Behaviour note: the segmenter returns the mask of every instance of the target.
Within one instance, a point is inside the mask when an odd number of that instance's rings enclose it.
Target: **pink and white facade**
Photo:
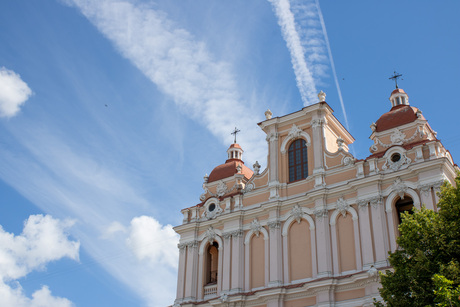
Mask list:
[[[320,92],[318,103],[281,117],[273,117],[270,111],[266,111],[266,120],[258,124],[267,135],[268,151],[267,169],[261,171],[257,161],[252,171],[242,161],[243,149],[237,144],[230,145],[227,162],[216,167],[205,179],[199,205],[182,210],[183,224],[174,228],[180,234],[177,294],[174,306],[283,306],[287,307],[316,306],[371,306],[374,298],[379,298],[378,270],[388,269],[387,254],[396,248],[400,212],[423,205],[436,211],[437,196],[436,192],[445,180],[453,182],[457,170],[449,153],[440,142],[419,109],[410,106],[407,94],[402,89],[395,89],[389,97],[393,107],[371,126],[371,155],[363,160],[355,159],[347,148],[355,140],[334,116],[332,110],[325,101],[325,94]]]

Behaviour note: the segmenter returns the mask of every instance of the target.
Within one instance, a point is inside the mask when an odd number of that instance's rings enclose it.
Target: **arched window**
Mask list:
[[[307,152],[306,141],[302,139],[297,139],[290,145],[288,153],[289,165],[289,182],[290,182],[306,178],[308,175],[308,165]]]
[[[399,199],[395,204],[396,209],[398,214],[399,224],[402,222],[402,213],[407,212],[412,213],[412,208],[413,210],[414,204],[412,198],[406,196],[403,198],[399,198]]]
[[[218,247],[219,247],[217,242],[212,242],[214,243],[210,244],[207,250],[206,277],[206,284],[213,284],[217,283],[218,265]]]

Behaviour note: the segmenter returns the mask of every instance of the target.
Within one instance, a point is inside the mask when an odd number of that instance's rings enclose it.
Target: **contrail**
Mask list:
[[[299,34],[296,30],[294,16],[290,8],[290,4],[288,0],[268,0],[273,6],[278,19],[278,23],[282,30],[282,34],[289,50],[298,88],[300,92],[302,100],[305,106],[315,103],[317,99],[316,96],[317,93],[314,79],[311,72],[308,67],[307,63],[304,56],[305,52],[300,40]]]
[[[347,116],[344,104],[340,87],[338,80],[334,62],[333,59],[329,41],[323,16],[320,8],[319,1],[320,0],[315,0],[318,13],[323,33],[327,48],[332,71],[337,90],[342,110],[344,117],[346,127],[348,131],[350,130]]]
[[[300,1],[278,0],[268,0],[273,6],[278,19],[278,22],[282,29],[282,33],[289,49],[298,87],[305,105],[311,104],[317,101],[316,94],[316,86],[323,84],[322,79],[330,76],[327,74],[329,63],[337,90],[345,122],[345,126],[349,131],[349,125],[341,91],[339,84],[324,20],[319,4],[319,0],[304,0]]]

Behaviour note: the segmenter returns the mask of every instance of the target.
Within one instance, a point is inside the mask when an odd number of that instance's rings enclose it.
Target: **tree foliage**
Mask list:
[[[426,209],[416,210],[411,214],[406,212],[399,227],[400,235],[397,239],[398,248],[394,253],[390,253],[389,261],[394,270],[386,270],[385,274],[381,274],[382,287],[380,293],[387,306],[460,306],[459,296],[460,292],[460,177],[456,177],[456,188],[447,183],[441,187],[440,198],[438,205],[438,212]],[[380,302],[375,306],[383,306]]]

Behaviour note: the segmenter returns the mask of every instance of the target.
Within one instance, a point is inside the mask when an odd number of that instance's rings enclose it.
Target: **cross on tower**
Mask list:
[[[239,134],[240,130],[239,130],[235,127],[235,130],[230,134],[234,135],[234,142],[236,145],[236,136],[238,132]]]
[[[394,75],[388,79],[394,79],[396,88],[398,88],[397,79],[403,76],[401,75],[403,74],[399,74],[395,71],[394,70]],[[401,80],[403,80],[402,77]]]

